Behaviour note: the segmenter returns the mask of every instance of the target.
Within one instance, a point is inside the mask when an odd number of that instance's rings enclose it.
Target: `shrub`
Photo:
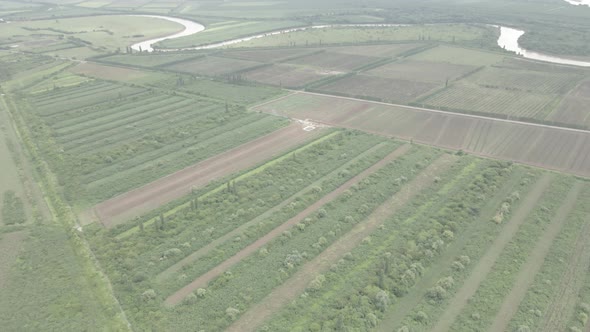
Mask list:
[[[317,276],[312,281],[309,286],[310,291],[318,291],[322,288],[323,284],[325,281],[326,280],[324,275],[321,274]]]
[[[516,332],[529,332],[531,331],[529,327],[526,325],[521,325],[517,328]]]
[[[375,303],[377,307],[378,308],[382,311],[385,311],[390,302],[389,295],[386,291],[382,290],[379,290],[375,296]]]
[[[577,319],[583,324],[581,325],[586,325],[586,324],[588,320],[588,314],[585,313],[585,312],[581,312],[577,315]]]
[[[202,298],[206,296],[207,292],[207,290],[202,288],[198,288],[196,292],[196,295],[200,298]]]
[[[589,314],[590,314],[590,304],[586,303],[580,303],[579,307],[581,311],[586,313]]]
[[[240,313],[240,312],[238,309],[230,307],[228,307],[225,312],[226,312],[226,314],[232,321],[236,319]]]
[[[427,323],[429,318],[427,314],[426,313],[422,311],[418,311],[414,317],[414,320],[420,323]]]
[[[143,300],[147,302],[148,301],[152,300],[156,298],[156,293],[154,289],[149,289],[145,291],[144,291],[141,296]]]
[[[323,218],[327,216],[327,211],[324,209],[320,209],[318,212],[318,216],[319,218]]]
[[[191,293],[185,297],[182,304],[189,305],[193,304],[197,302],[197,296],[193,293]]]

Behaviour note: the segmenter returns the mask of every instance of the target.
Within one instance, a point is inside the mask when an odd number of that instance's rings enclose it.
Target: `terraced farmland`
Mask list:
[[[97,80],[74,87],[36,94],[29,97],[28,124],[31,128],[43,128],[33,132],[59,177],[69,191],[70,199],[80,204],[96,203],[145,184],[268,133],[287,124],[286,120],[246,112],[239,106],[225,105],[206,99],[181,97],[141,88],[122,85]],[[169,130],[170,126],[175,127],[174,131]]]

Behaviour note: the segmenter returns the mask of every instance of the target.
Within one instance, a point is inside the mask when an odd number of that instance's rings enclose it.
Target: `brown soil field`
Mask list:
[[[139,188],[115,197],[99,204],[93,208],[96,215],[105,227],[111,227],[116,225],[189,193],[192,188],[205,186],[210,182],[240,170],[249,168],[256,165],[317,136],[318,129],[310,132],[304,131],[300,123],[292,123],[291,125],[196,164]]]
[[[361,243],[363,239],[372,233],[388,218],[426,188],[432,185],[435,177],[451,167],[457,157],[446,154],[436,160],[425,169],[414,179],[407,184],[397,193],[376,209],[369,217],[358,224],[350,231],[337,240],[319,255],[307,263],[284,283],[275,289],[266,297],[247,311],[226,330],[227,332],[255,331],[266,319],[292,301],[298,296],[305,291],[311,281],[319,274],[326,271],[333,264]]]
[[[504,299],[502,304],[494,319],[490,329],[492,331],[504,331],[517,310],[534,280],[536,275],[540,269],[553,243],[566,221],[569,213],[575,205],[582,186],[581,182],[577,182],[571,189],[547,228],[539,239],[536,246],[528,257],[526,262],[519,272],[510,292]]]
[[[418,82],[413,82],[404,80],[388,78],[376,77],[362,74],[360,75],[348,76],[333,82],[321,86],[319,90],[358,97],[374,97],[384,101],[403,103],[410,102],[432,90],[438,86],[437,84]]]
[[[242,60],[231,59],[222,57],[217,57],[207,56],[207,57],[176,63],[165,67],[166,69],[193,74],[212,76],[217,76],[224,75],[254,67],[261,65],[261,63],[257,62]]]
[[[403,145],[378,162],[359,174],[350,179],[342,185],[279,226],[222,263],[210,270],[193,281],[167,298],[165,302],[169,305],[175,305],[179,303],[189,294],[197,289],[206,287],[208,283],[219,276],[246,257],[257,251],[272,240],[281,235],[284,231],[289,229],[313,212],[322,206],[336,199],[339,195],[371,174],[375,172],[400,156],[406,153],[412,147],[409,145]]]
[[[7,233],[0,235],[0,288],[5,287],[7,283],[8,274],[12,265],[15,261],[24,243],[23,242],[27,234],[26,231],[16,231],[18,232]]]
[[[304,92],[299,92],[273,102],[266,103],[254,108],[260,111],[301,119],[308,118],[318,122],[334,126],[357,129],[382,135],[395,137],[450,149],[461,150],[481,156],[507,160],[570,173],[590,178],[590,131],[586,131],[470,115],[368,101],[351,98],[333,96]]]
[[[568,319],[575,311],[575,305],[578,298],[578,293],[582,287],[586,273],[590,267],[590,223],[587,223],[583,229],[581,230],[575,243],[575,247],[568,262],[568,267],[559,281],[559,288],[554,299],[550,302],[549,306],[545,311],[543,321],[540,325],[542,332],[565,331]],[[582,197],[578,201],[586,198]]]
[[[372,69],[366,73],[369,75],[386,78],[398,79],[402,80],[424,82],[440,84],[444,84],[447,79],[451,81],[478,68],[476,67],[456,64],[421,61],[404,60],[404,61],[391,63]]]
[[[86,62],[78,65],[68,70],[75,74],[80,74],[102,79],[109,80],[121,81],[125,82],[139,80],[148,77],[150,74],[143,71],[120,67],[111,66],[95,63]]]
[[[440,317],[430,332],[438,332],[449,331],[449,329],[457,317],[468,303],[469,299],[475,294],[481,283],[487,276],[504,249],[516,233],[529,214],[550,184],[552,179],[552,175],[546,173],[534,186],[513,214],[491,246],[477,264],[472,271],[467,279],[446,307],[445,311]]]
[[[332,76],[341,72],[323,71],[307,67],[284,64],[278,64],[257,69],[243,73],[242,76],[245,80],[252,81],[277,86],[296,88],[321,79],[327,76]]]
[[[350,71],[356,68],[378,61],[379,58],[370,56],[349,54],[327,51],[313,54],[295,59],[287,62],[290,63],[314,67],[326,70],[345,71]]]

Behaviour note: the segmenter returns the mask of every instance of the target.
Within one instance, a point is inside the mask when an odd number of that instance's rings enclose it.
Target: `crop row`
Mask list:
[[[133,108],[114,115],[85,123],[80,124],[67,131],[56,131],[57,140],[62,143],[67,143],[66,146],[69,147],[78,145],[78,141],[87,141],[94,136],[99,136],[104,133],[123,129],[127,125],[139,126],[144,121],[150,119],[153,121],[158,120],[162,121],[162,116],[170,116],[175,117],[176,113],[183,114],[183,110],[192,104],[191,99],[175,98],[164,104],[159,104],[154,107],[142,112],[136,112]],[[194,109],[190,106],[189,110]]]
[[[562,330],[565,326],[565,321],[568,317],[563,317],[561,312],[552,313],[547,310],[551,305],[558,307],[562,305],[567,306],[567,296],[574,296],[568,292],[571,287],[575,293],[576,279],[583,278],[588,265],[585,261],[573,262],[569,258],[578,255],[589,257],[582,252],[576,252],[580,248],[578,241],[588,241],[582,234],[587,227],[588,204],[589,192],[586,186],[585,195],[573,197],[569,195],[578,191],[584,191],[578,181],[573,187],[563,203],[572,205],[572,212],[568,211],[566,216],[568,220],[551,246],[550,250],[544,260],[542,266],[535,277],[509,325],[509,330],[516,330],[526,325],[530,330]],[[546,320],[550,314],[556,314],[555,321]],[[574,274],[569,276],[569,271]],[[578,239],[581,234],[583,238]],[[561,297],[562,293],[566,295]]]
[[[36,104],[37,108],[37,114],[45,117],[49,116],[53,116],[60,113],[99,104],[111,102],[115,100],[123,100],[127,97],[138,94],[144,91],[144,89],[132,87],[113,85],[115,86],[107,87],[104,90],[73,98],[66,98],[57,102],[49,104]]]
[[[494,193],[497,184],[505,181],[509,174],[502,164],[463,158],[461,165],[442,178],[433,190],[413,201],[395,215],[384,222],[383,229],[392,231],[375,232],[367,245],[355,248],[350,255],[351,259],[335,262],[331,271],[324,274],[325,280],[321,290],[310,290],[293,305],[288,307],[272,319],[267,325],[271,330],[314,329],[321,322],[320,328],[335,329],[344,326],[352,328],[369,329],[375,327],[379,319],[385,319],[384,326],[390,326],[400,322],[387,320],[394,311],[388,311],[389,305],[398,309],[397,302],[406,300],[407,294],[430,266],[439,260],[447,248],[463,230],[476,221],[481,208]],[[341,303],[350,303],[345,313],[338,308]]]
[[[115,86],[111,83],[103,81],[93,81],[91,82],[74,87],[62,89],[58,89],[39,94],[34,95],[31,99],[37,106],[42,106],[66,100],[70,98],[74,99],[75,98],[81,97],[105,90],[114,88]]]
[[[258,302],[293,275],[310,260],[318,255],[344,234],[353,228],[357,222],[361,222],[382,203],[401,189],[406,180],[411,181],[431,160],[434,151],[421,150],[401,158],[396,162],[391,163],[363,180],[350,190],[311,214],[298,225],[273,240],[256,253],[245,258],[212,282],[205,288],[206,296],[191,304],[178,308],[176,314],[183,323],[188,315],[198,313],[194,323],[212,330],[221,330],[228,325],[228,310],[235,309],[243,313],[253,304]],[[167,284],[164,292],[172,290]],[[264,271],[264,275],[260,276],[260,271]],[[176,328],[183,328],[181,324]]]
[[[245,242],[258,238],[252,233],[274,227],[287,214],[296,213],[312,201],[321,197],[323,193],[330,191],[390,151],[396,145],[391,143],[384,144],[376,137],[354,135],[358,142],[345,138],[346,142],[330,151],[326,149],[333,146],[337,138],[333,138],[306,149],[289,158],[271,166],[264,171],[249,178],[232,183],[237,194],[224,190],[206,198],[198,198],[198,206],[194,208],[186,208],[166,218],[165,238],[160,237],[161,229],[146,227],[141,236],[129,238],[127,241],[135,244],[149,242],[151,249],[138,252],[138,267],[149,262],[151,256],[163,254],[161,248],[187,242],[191,243],[191,250],[195,251],[209,245],[212,241],[224,237],[227,233],[247,224],[253,226],[242,233],[243,240],[233,245],[242,247]],[[172,256],[147,269],[150,274],[159,273],[178,263],[187,254]],[[312,164],[318,153],[325,152],[326,162],[320,166],[313,168]],[[294,203],[278,209],[286,201]],[[169,241],[173,243],[159,244],[155,241]],[[269,209],[274,211],[272,215],[268,215]],[[209,231],[202,231],[211,227],[215,228]],[[165,273],[162,277],[170,276],[170,273]],[[215,222],[223,219],[223,223]],[[339,166],[342,162],[346,167]],[[362,152],[368,149],[369,153]]]
[[[158,158],[143,165],[139,165],[116,173],[100,180],[89,183],[86,189],[95,198],[102,200],[150,182],[220,153],[269,133],[286,124],[286,120],[273,117],[260,115],[260,120],[252,122],[247,125],[225,132],[221,131],[224,127],[220,127],[220,133],[216,136],[206,141],[198,143],[193,146],[185,145],[182,149]]]
[[[551,218],[567,192],[572,183],[567,179],[553,182],[537,203],[534,209],[529,213],[526,221],[519,228],[517,232],[498,258],[490,272],[479,286],[468,306],[464,308],[455,321],[451,329],[455,331],[469,331],[485,329],[493,320],[496,312],[500,307],[502,301],[511,289],[518,272],[527,260],[538,239],[549,224]]]
[[[85,183],[92,183],[104,178],[108,175],[120,173],[148,162],[156,161],[160,158],[169,158],[170,154],[186,149],[181,152],[190,154],[198,151],[201,145],[206,145],[211,141],[217,140],[219,135],[241,128],[247,128],[258,121],[263,121],[266,119],[254,114],[246,114],[242,113],[228,119],[232,120],[226,124],[221,124],[217,121],[206,121],[206,119],[196,119],[192,121],[186,121],[180,126],[181,132],[170,132],[168,136],[164,137],[162,136],[158,137],[157,144],[151,144],[143,146],[147,149],[143,151],[135,147],[127,146],[127,149],[132,148],[134,153],[122,153],[117,155],[106,152],[101,157],[108,160],[102,163],[101,167],[94,167],[92,172],[87,168],[84,173]]]
[[[427,99],[424,103],[437,107],[441,107],[487,113],[496,113],[533,118],[546,107],[550,104],[554,97],[549,95],[545,95],[479,87],[459,84],[457,84]]]
[[[140,112],[146,109],[152,109],[157,106],[165,105],[171,97],[167,95],[157,94],[150,94],[146,92],[145,94],[136,95],[123,101],[117,103],[92,106],[86,108],[73,111],[69,113],[62,113],[58,116],[45,119],[46,123],[52,127],[57,132],[62,132],[77,125],[91,123],[96,120],[100,120],[116,115],[131,109]]]
[[[581,76],[568,74],[551,72],[544,72],[525,70],[516,70],[493,68],[481,71],[466,80],[482,86],[525,92],[531,92],[545,94],[564,94],[572,88],[579,80]]]
[[[232,119],[235,115],[235,111],[228,112],[223,116],[219,115],[221,109],[220,105],[212,104],[191,104],[173,112],[178,114],[172,118],[170,114],[163,114],[127,125],[122,128],[115,128],[107,133],[98,133],[91,139],[83,140],[79,140],[79,145],[70,148],[67,152],[74,153],[79,153],[79,156],[85,157],[97,153],[101,153],[105,154],[113,148],[117,149],[124,145],[129,149],[135,151],[137,144],[133,142],[152,140],[149,144],[156,147],[160,146],[161,136],[177,135],[184,136],[187,131],[192,133],[192,127],[187,127],[189,123],[201,126],[206,125],[202,123],[194,123],[202,116],[206,116],[207,123],[213,121],[211,118],[218,119]],[[179,132],[169,131],[171,126],[177,128]],[[212,113],[207,114],[208,110]]]

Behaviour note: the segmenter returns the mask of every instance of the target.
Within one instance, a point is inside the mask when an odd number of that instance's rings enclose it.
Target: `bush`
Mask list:
[[[428,322],[429,317],[428,316],[426,313],[422,311],[418,311],[414,317],[414,319],[416,322],[423,323],[423,324]]]
[[[240,311],[239,310],[235,308],[230,307],[225,310],[226,314],[232,321],[236,319],[240,313]]]
[[[309,286],[309,290],[312,291],[319,291],[322,287],[326,279],[324,275],[321,274],[317,276],[312,281]]]
[[[156,293],[154,289],[148,289],[142,293],[142,299],[147,302],[148,301],[152,300],[156,298]]]
[[[378,308],[382,311],[385,311],[390,302],[389,295],[386,291],[382,290],[380,290],[375,296],[375,303],[377,307]]]

